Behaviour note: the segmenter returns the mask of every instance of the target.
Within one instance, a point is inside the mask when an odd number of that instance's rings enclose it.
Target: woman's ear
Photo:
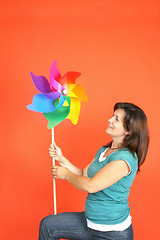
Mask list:
[[[126,137],[127,136],[131,134],[129,132],[125,132]]]

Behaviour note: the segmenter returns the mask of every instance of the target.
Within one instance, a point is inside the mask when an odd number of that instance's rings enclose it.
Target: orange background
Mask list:
[[[105,133],[109,118],[112,114],[114,104],[119,101],[126,101],[135,103],[143,109],[148,117],[150,133],[150,146],[146,161],[141,172],[135,179],[130,196],[130,203],[136,240],[147,239],[157,239],[158,231],[160,222],[159,218],[160,212],[159,204],[160,200],[159,185],[160,176],[159,171],[160,165],[159,152],[160,118],[159,107],[160,99],[159,95],[160,79],[160,2],[156,0],[135,0],[131,1],[125,0],[83,0],[79,1],[71,0],[31,0],[15,1],[3,0],[0,4],[0,34],[1,78],[0,83],[1,95],[1,109],[0,194],[0,239],[7,240],[33,240],[38,238],[39,221],[45,216],[53,213],[52,186],[52,177],[50,173],[51,161],[48,154],[48,147],[51,142],[51,134],[47,127],[47,121],[42,114],[33,112],[26,109],[26,105],[31,103],[33,95],[37,93],[30,76],[30,70],[37,75],[49,76],[49,68],[56,58],[58,62],[58,68],[63,76],[68,70],[79,71],[83,74],[77,81],[83,87],[90,101],[82,104],[78,125],[74,126],[69,120],[65,120],[55,128],[55,141],[62,148],[64,155],[79,167],[83,167],[91,161],[99,147],[111,140]],[[86,193],[79,191],[64,181],[57,180],[57,189],[58,212],[67,211],[84,211]]]

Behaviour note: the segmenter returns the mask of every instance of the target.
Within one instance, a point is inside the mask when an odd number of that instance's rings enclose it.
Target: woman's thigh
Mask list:
[[[84,212],[65,212],[67,213],[62,213],[55,215],[51,215],[44,218],[41,222],[40,227],[39,240],[42,240],[53,239],[57,240],[61,238],[65,239],[78,240],[93,240],[93,238],[87,226],[86,220],[85,217]]]
[[[133,240],[133,228],[131,224],[130,227],[123,231],[113,231],[103,232],[90,229],[91,233],[94,237],[95,240]]]

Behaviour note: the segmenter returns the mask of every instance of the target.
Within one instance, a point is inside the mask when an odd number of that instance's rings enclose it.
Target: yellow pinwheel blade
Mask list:
[[[72,98],[71,96],[70,100],[71,98],[70,108],[70,112],[66,118],[66,119],[70,119],[73,124],[76,125],[78,121],[80,110],[81,105],[81,101],[77,98]]]
[[[82,101],[87,102],[88,100],[88,98],[83,89],[79,84],[68,84],[68,88],[69,92],[67,96],[71,97],[78,98]]]

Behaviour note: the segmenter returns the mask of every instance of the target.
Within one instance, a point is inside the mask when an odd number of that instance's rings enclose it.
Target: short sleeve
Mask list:
[[[124,160],[127,164],[129,166],[130,170],[129,174],[133,172],[137,172],[138,166],[138,160],[136,152],[133,157],[133,154],[127,149],[121,149],[119,150],[118,150],[112,153],[110,156],[109,162],[115,161],[118,160]]]

